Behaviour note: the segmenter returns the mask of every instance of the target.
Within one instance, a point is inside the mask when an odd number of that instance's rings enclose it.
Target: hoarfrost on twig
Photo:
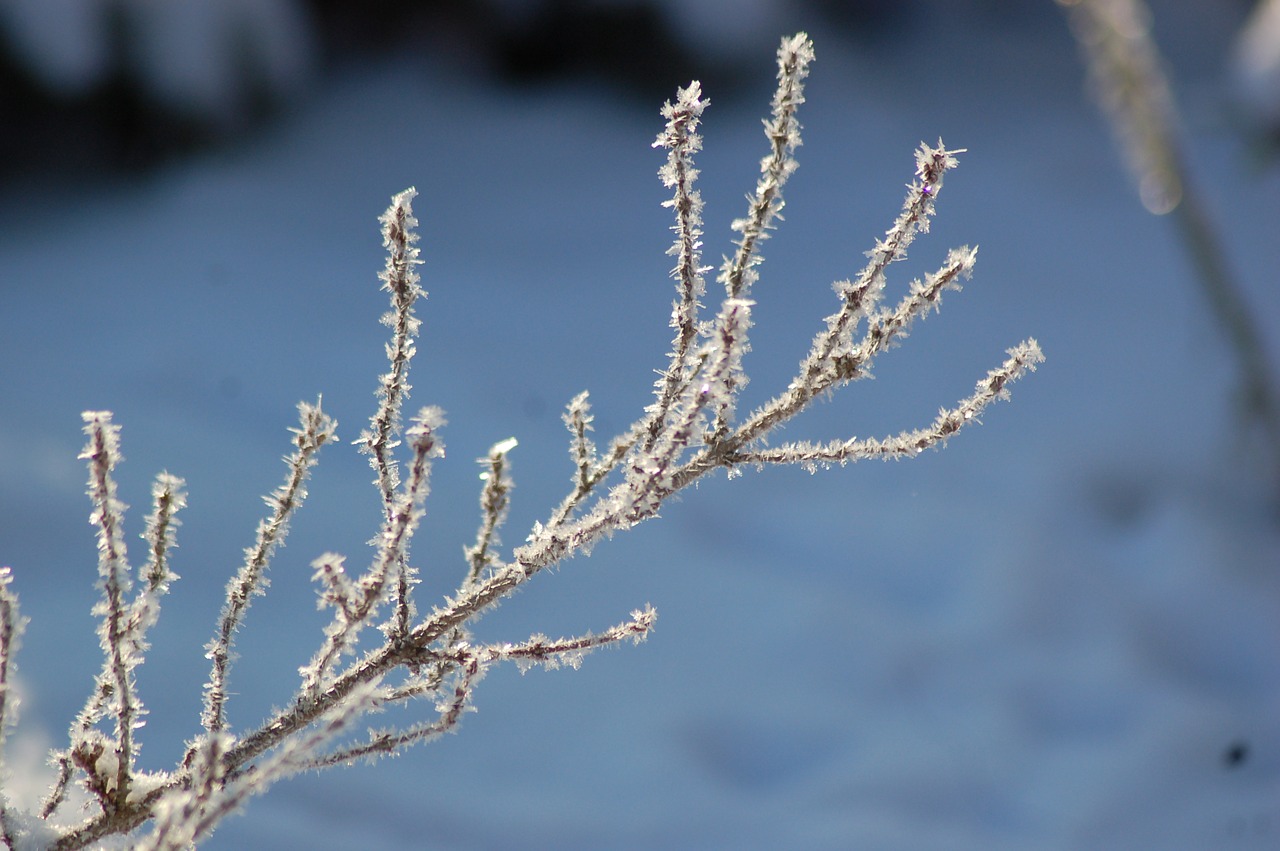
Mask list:
[[[930,224],[946,172],[957,165],[956,150],[922,144],[901,213],[867,253],[868,262],[858,274],[834,285],[840,304],[819,329],[790,383],[745,417],[739,416],[754,305],[749,292],[759,282],[760,246],[781,217],[784,184],[795,171],[801,129],[797,116],[814,50],[804,33],[783,40],[777,55],[778,85],[765,131],[769,147],[744,217],[733,222],[735,251],[720,267],[724,294],[710,319],[703,319],[702,201],[697,189],[698,127],[708,103],[695,80],[662,109],[666,125],[654,144],[669,151],[659,176],[673,196],[663,204],[674,212],[672,347],[649,406],[602,449],[593,441],[594,419],[586,391],[571,399],[564,414],[572,470],[568,494],[515,548],[504,548],[500,534],[511,504],[513,438],[498,441],[480,461],[480,519],[474,542],[464,548],[458,588],[421,616],[412,597],[417,569],[411,565],[411,545],[424,515],[433,464],[444,457],[442,410],[425,406],[402,428],[402,412],[420,324],[413,307],[422,297],[412,188],[396,195],[380,221],[388,259],[380,280],[390,296],[388,370],[378,381],[376,410],[357,442],[370,459],[382,517],[368,568],[354,573],[344,555],[327,551],[309,562],[320,608],[331,618],[291,700],[258,727],[236,732],[227,714],[236,636],[255,596],[266,593],[269,567],[306,495],[306,481],[322,447],[336,440],[336,423],[316,404],[301,403],[284,483],[266,498],[268,512],[228,589],[207,655],[211,663],[200,732],[172,773],[143,773],[134,768],[142,709],[132,674],[147,650],[145,634],[174,575],[169,566],[185,496],[183,480],[163,473],[156,481],[146,533],[149,560],[134,582],[123,541],[124,510],[111,472],[120,461],[119,428],[105,411],[85,413],[93,524],[97,528],[102,599],[95,608],[105,660],[95,687],[55,761],[59,775],[37,818],[48,819],[65,804],[70,783],[80,781],[97,809],[55,841],[58,849],[75,849],[152,824],[136,848],[185,849],[269,786],[296,773],[393,755],[454,730],[475,704],[476,687],[494,666],[577,668],[591,651],[649,637],[657,615],[647,604],[605,630],[554,639],[538,633],[518,641],[476,639],[475,621],[535,575],[660,512],[674,496],[712,471],[779,464],[809,467],[873,458],[906,457],[945,443],[1043,359],[1034,339],[1020,344],[955,407],[942,410],[932,424],[891,436],[768,444],[773,432],[825,393],[868,374],[876,357],[898,341],[974,268],[975,249],[955,249],[935,272],[911,283],[896,304],[884,306],[888,268]],[[21,623],[6,568],[0,571],[0,733],[7,719],[10,671]],[[420,703],[433,707],[403,726],[355,734],[356,723],[385,707]],[[0,836],[10,848],[23,840],[22,822],[0,795]],[[368,626],[379,626],[381,640],[362,644]]]

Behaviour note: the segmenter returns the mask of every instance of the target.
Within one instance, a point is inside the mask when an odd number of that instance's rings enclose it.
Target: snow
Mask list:
[[[757,282],[744,411],[784,386],[834,302],[829,282],[852,275],[896,214],[918,143],[939,138],[967,150],[939,196],[937,219],[888,278],[894,293],[939,264],[953,245],[981,243],[973,279],[861,381],[787,427],[783,441],[880,436],[923,425],[958,400],[1021,338],[1037,337],[1048,361],[939,454],[819,471],[768,471],[706,482],[653,519],[538,578],[478,627],[482,641],[600,632],[650,602],[661,616],[647,643],[587,657],[579,671],[493,671],[459,731],[392,761],[295,779],[252,801],[203,848],[628,848],[1267,849],[1280,842],[1280,538],[1268,479],[1234,413],[1234,371],[1169,222],[1142,211],[1096,109],[1082,98],[1078,60],[1064,30],[997,30],[989,23],[856,47],[815,29],[817,57],[801,112],[805,142]],[[101,665],[92,620],[95,550],[81,464],[80,410],[114,410],[126,459],[117,470],[136,564],[150,479],[165,468],[188,482],[173,583],[136,679],[149,713],[140,758],[146,770],[170,768],[199,728],[204,646],[268,492],[281,482],[295,403],[318,396],[348,435],[368,420],[384,363],[378,217],[392,194],[416,184],[426,300],[410,405],[439,404],[450,417],[414,551],[422,610],[466,575],[462,553],[479,521],[475,462],[508,433],[519,437],[506,539],[516,541],[559,502],[573,472],[560,411],[586,387],[599,443],[640,414],[670,344],[669,213],[650,141],[661,127],[660,104],[629,104],[587,85],[517,92],[488,88],[409,56],[338,79],[272,131],[239,149],[185,161],[139,182],[12,189],[0,201],[0,551],[30,623],[17,661],[25,712],[8,756],[22,772],[40,767],[31,739],[58,743]],[[239,636],[227,720],[241,730],[287,699],[322,636],[311,563],[332,551],[362,562],[381,507],[364,457],[339,443],[323,450],[304,505]],[[1201,98],[1187,114],[1192,158],[1277,362],[1280,170],[1252,171],[1239,144]],[[709,97],[699,158],[708,257],[731,250],[730,224],[757,175],[772,59],[763,54],[754,97]]]

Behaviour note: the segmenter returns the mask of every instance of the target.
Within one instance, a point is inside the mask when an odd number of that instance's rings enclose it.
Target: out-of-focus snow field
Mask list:
[[[862,45],[814,28],[817,56],[802,117],[806,137],[780,229],[766,246],[744,408],[782,388],[834,300],[828,283],[851,274],[896,214],[921,139],[969,149],[943,189],[936,224],[892,277],[901,285],[938,265],[952,245],[979,243],[977,275],[862,381],[787,427],[786,439],[876,435],[920,425],[957,400],[1022,337],[1037,336],[1049,361],[944,451],[901,463],[714,477],[646,524],[539,578],[479,626],[491,640],[602,629],[649,601],[661,616],[649,643],[587,657],[580,671],[490,673],[461,732],[395,760],[286,782],[224,824],[204,848],[1265,849],[1280,845],[1280,526],[1233,406],[1234,369],[1169,222],[1142,211],[1096,109],[1083,98],[1079,62],[1066,30],[995,16],[920,26],[909,39]],[[477,459],[497,440],[517,435],[509,545],[560,500],[571,474],[560,410],[582,388],[591,388],[601,443],[639,414],[669,341],[669,220],[657,178],[659,110],[586,83],[517,90],[482,85],[423,56],[399,56],[328,82],[271,130],[243,146],[175,163],[141,181],[15,186],[0,195],[0,550],[30,622],[19,657],[23,719],[6,759],[24,780],[62,738],[100,664],[92,618],[95,554],[80,461],[80,410],[110,408],[123,428],[122,486],[136,562],[150,478],[163,468],[186,478],[190,495],[174,564],[178,574],[138,681],[148,709],[142,764],[170,767],[198,727],[205,644],[267,492],[280,482],[296,402],[322,394],[346,444],[365,424],[383,363],[377,217],[393,193],[415,184],[428,292],[412,402],[446,408],[448,458],[437,466],[426,522],[413,547],[424,605],[456,584],[478,515]],[[378,510],[365,458],[346,445],[325,449],[306,504],[239,639],[230,720],[243,731],[289,697],[320,635],[309,561],[329,549],[362,563]],[[1171,30],[1193,163],[1272,348],[1280,331],[1280,170],[1257,168],[1227,120],[1212,60],[1229,34],[1208,9]],[[717,262],[763,153],[774,35],[748,40],[762,72],[744,97],[710,96],[701,158],[708,261]]]

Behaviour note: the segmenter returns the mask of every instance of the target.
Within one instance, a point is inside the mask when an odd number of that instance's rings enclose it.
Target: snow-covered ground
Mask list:
[[[716,478],[644,525],[535,582],[480,625],[491,639],[603,629],[647,601],[661,614],[649,643],[589,657],[579,671],[491,673],[460,733],[393,761],[286,782],[226,823],[204,848],[1263,849],[1280,845],[1280,533],[1267,480],[1235,418],[1233,368],[1169,222],[1142,211],[1096,110],[1081,98],[1081,71],[1066,31],[995,19],[919,28],[909,40],[861,46],[818,31],[797,173],[759,282],[748,401],[768,398],[788,377],[833,301],[829,282],[856,272],[864,249],[893,221],[921,139],[969,149],[945,186],[934,231],[917,242],[898,284],[936,266],[954,244],[981,245],[976,277],[862,381],[788,427],[791,439],[880,434],[916,426],[959,398],[1021,338],[1037,336],[1049,361],[948,449],[904,463]],[[91,617],[95,557],[80,462],[80,410],[110,408],[125,431],[120,483],[137,538],[152,476],[163,468],[186,478],[190,495],[169,595],[139,684],[148,708],[142,763],[169,767],[198,728],[204,645],[267,492],[279,482],[295,402],[320,395],[350,440],[369,416],[382,359],[377,218],[392,193],[416,184],[428,291],[413,402],[446,408],[448,459],[437,466],[428,519],[413,548],[430,596],[455,585],[477,518],[476,458],[503,437],[518,435],[509,544],[560,499],[571,473],[559,410],[580,389],[591,388],[601,440],[627,425],[644,404],[669,339],[668,222],[653,141],[659,114],[586,83],[516,92],[486,88],[425,59],[402,57],[331,82],[268,134],[242,147],[175,164],[141,182],[16,188],[0,196],[0,553],[31,620],[19,658],[23,722],[6,755],[12,769],[28,773],[62,737],[99,665]],[[361,559],[378,510],[365,459],[343,446],[325,450],[306,505],[239,640],[230,719],[243,729],[289,697],[320,630],[308,563],[326,549]],[[1182,79],[1194,164],[1279,363],[1280,169],[1257,170],[1226,123],[1205,46]],[[710,97],[702,157],[709,259],[725,249],[762,152],[772,46],[763,42],[755,98]]]

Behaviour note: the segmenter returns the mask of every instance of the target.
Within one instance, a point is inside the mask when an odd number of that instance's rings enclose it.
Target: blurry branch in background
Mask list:
[[[1275,167],[1280,150],[1280,0],[1256,0],[1256,4],[1234,39],[1230,59],[1230,75],[1234,107],[1245,131],[1251,138],[1259,159]]]
[[[93,523],[98,529],[100,642],[106,658],[86,706],[70,727],[68,747],[53,756],[59,775],[39,812],[18,812],[0,793],[0,838],[7,847],[76,849],[153,824],[132,848],[186,849],[209,834],[221,820],[282,779],[305,772],[389,756],[453,730],[472,707],[475,688],[494,665],[577,667],[588,651],[648,637],[657,615],[648,605],[603,631],[555,640],[538,633],[518,642],[481,642],[472,633],[473,622],[537,574],[658,513],[670,498],[713,471],[772,465],[825,466],[866,459],[909,457],[944,444],[1044,359],[1034,339],[1024,340],[962,400],[925,427],[886,437],[767,444],[775,429],[841,385],[869,376],[875,357],[898,342],[973,270],[976,249],[954,248],[937,271],[911,283],[896,303],[885,304],[886,271],[929,226],[946,172],[957,166],[956,150],[921,144],[902,211],[870,251],[860,274],[835,284],[837,307],[825,320],[790,384],[748,415],[737,418],[760,253],[783,208],[782,188],[798,165],[792,155],[802,142],[797,114],[814,48],[804,33],[783,40],[778,52],[778,86],[765,130],[770,145],[745,216],[731,225],[739,237],[718,278],[725,292],[712,319],[699,318],[708,267],[702,264],[702,209],[693,157],[702,145],[697,129],[707,103],[696,80],[662,109],[667,125],[654,144],[668,152],[659,176],[672,193],[676,295],[670,323],[675,333],[668,363],[655,384],[654,401],[602,453],[589,436],[593,419],[586,391],[572,399],[564,416],[573,468],[569,493],[516,548],[503,549],[500,535],[511,499],[513,438],[499,441],[484,458],[476,543],[465,548],[456,591],[420,616],[412,596],[417,583],[409,549],[422,518],[433,464],[444,457],[441,410],[425,406],[405,424],[402,415],[419,324],[413,308],[422,299],[413,188],[398,194],[380,220],[388,259],[380,278],[390,296],[388,372],[379,379],[377,411],[356,443],[370,458],[381,516],[372,561],[362,572],[348,572],[343,555],[326,552],[311,562],[320,608],[332,616],[292,698],[257,727],[237,733],[228,713],[237,656],[236,639],[255,598],[267,591],[269,566],[307,496],[306,481],[321,449],[337,442],[337,423],[316,404],[301,403],[283,483],[266,498],[268,514],[226,592],[226,601],[205,657],[212,662],[199,728],[180,763],[169,771],[143,771],[137,761],[144,709],[133,674],[147,651],[146,636],[173,575],[168,566],[179,510],[186,504],[182,480],[162,473],[153,490],[154,508],[147,526],[148,562],[133,579],[123,533],[125,505],[118,499],[113,471],[120,461],[120,429],[108,411],[85,413]],[[6,687],[20,623],[6,568],[0,572],[0,730],[11,708]],[[431,707],[405,726],[358,733],[353,727],[371,713],[419,700]],[[88,794],[86,813],[67,812],[74,781]],[[378,627],[382,637],[361,647],[363,630]]]
[[[1238,362],[1244,412],[1261,428],[1278,501],[1280,494],[1280,387],[1270,364],[1260,330],[1251,317],[1245,297],[1230,268],[1229,253],[1216,228],[1205,201],[1192,180],[1182,145],[1178,110],[1159,49],[1151,33],[1151,13],[1141,0],[1057,0],[1069,17],[1071,29],[1084,54],[1092,86],[1113,129],[1134,178],[1142,205],[1154,215],[1171,214],[1215,317]]]

